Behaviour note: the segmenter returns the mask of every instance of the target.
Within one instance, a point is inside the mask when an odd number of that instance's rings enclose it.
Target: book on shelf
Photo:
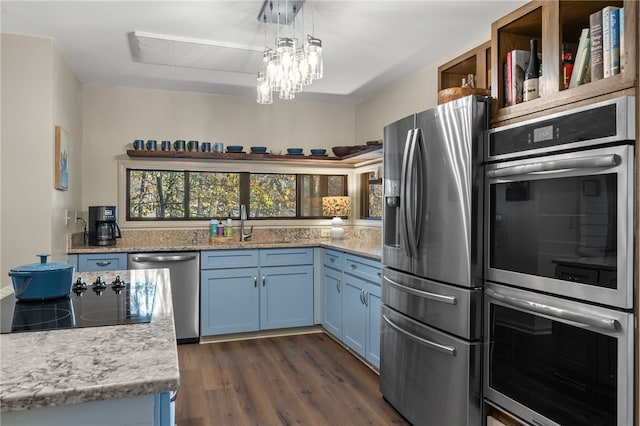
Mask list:
[[[619,57],[619,33],[618,35],[619,28],[614,30],[615,25],[614,20],[614,11],[616,16],[615,20],[616,24],[619,14],[617,6],[607,6],[602,9],[602,37],[603,79],[612,76],[613,60],[613,33],[616,32],[618,43],[618,59]]]
[[[620,45],[619,51],[620,53],[620,72],[624,71],[626,57],[625,54],[625,45],[624,28],[625,30],[624,23],[624,8],[619,8],[619,29],[620,39],[619,37]]]
[[[620,24],[619,20],[620,14],[620,8],[616,8],[610,12],[610,42],[611,46],[610,50],[611,52],[610,56],[611,56],[610,74],[615,75],[620,73]]]
[[[585,83],[585,77],[587,77],[587,72],[590,67],[590,45],[589,28],[582,29],[576,52],[574,64],[570,81],[569,88],[573,88]]]
[[[591,48],[590,55],[591,77],[591,81],[596,81],[604,78],[603,51],[603,43],[602,10],[598,10],[590,15],[590,40]]]
[[[511,89],[512,83],[512,71],[511,73],[512,65],[512,52],[510,51],[506,53],[505,80],[505,89],[506,101],[505,106],[513,106],[513,93]]]
[[[526,50],[520,50],[516,49],[516,50],[511,51],[511,94],[513,105],[523,102],[523,86],[525,71],[529,63],[530,51]]]
[[[509,106],[508,101],[507,79],[507,66],[506,57],[505,60],[502,64],[502,77],[500,81],[501,81],[502,94],[502,105],[506,107],[507,106]]]

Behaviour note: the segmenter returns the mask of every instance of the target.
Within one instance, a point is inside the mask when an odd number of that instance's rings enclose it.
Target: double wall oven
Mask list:
[[[528,423],[538,425],[626,425],[633,423],[633,233],[635,103],[634,97],[624,97],[492,130],[488,134],[485,198],[484,397],[487,402],[507,411]]]

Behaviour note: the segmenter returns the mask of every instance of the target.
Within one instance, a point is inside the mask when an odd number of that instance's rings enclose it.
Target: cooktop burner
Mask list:
[[[79,278],[73,285],[71,294],[67,297],[43,301],[24,301],[16,299],[13,294],[0,300],[0,333],[10,333],[58,329],[146,323],[151,321],[155,296],[155,283],[136,282],[132,283],[126,283],[118,277],[111,283],[107,283],[99,276],[95,282],[88,284]]]

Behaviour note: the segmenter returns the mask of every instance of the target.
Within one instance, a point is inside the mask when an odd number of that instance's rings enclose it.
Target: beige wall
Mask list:
[[[383,139],[383,127],[410,114],[430,108],[437,104],[437,66],[429,66],[360,103],[356,109],[356,141],[362,141]]]
[[[36,254],[49,252],[54,260],[66,260],[66,251],[61,242],[68,231],[63,222],[57,219],[60,215],[59,210],[78,202],[81,193],[79,185],[80,175],[71,175],[70,190],[63,194],[54,189],[54,155],[55,125],[60,124],[69,132],[71,143],[72,165],[77,165],[80,159],[81,109],[69,99],[78,99],[80,83],[58,52],[57,48],[51,39],[2,34],[2,138],[0,162],[1,166],[1,207],[0,226],[2,235],[1,244],[1,285],[8,285],[10,281],[7,276],[8,270],[16,266],[37,261]]]
[[[329,148],[338,145],[353,145],[355,133],[355,107],[351,105],[342,105],[302,102],[277,102],[271,105],[258,105],[254,99],[226,96],[155,90],[85,85],[83,103],[84,148],[83,165],[84,188],[83,193],[83,206],[117,203],[117,160],[124,158],[134,139],[176,140],[177,139],[222,142],[226,145],[243,145],[247,152],[250,146],[265,146],[269,148],[286,150],[287,147],[303,147],[308,154],[310,148]]]
[[[356,107],[356,126],[355,137],[358,144],[365,141],[383,139],[383,127],[410,114],[428,109],[437,105],[438,83],[438,66],[451,60],[463,53],[480,45],[490,39],[490,27],[488,27],[486,37],[470,43],[459,52],[452,52],[450,57],[444,58],[436,64],[429,65],[410,76],[398,82],[365,100]]]

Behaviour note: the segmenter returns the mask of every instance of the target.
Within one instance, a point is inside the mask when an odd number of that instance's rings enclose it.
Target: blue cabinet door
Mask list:
[[[368,318],[367,323],[367,348],[366,359],[378,369],[380,366],[380,344],[381,310],[381,306],[380,287],[376,285],[369,285],[367,292]]]
[[[323,267],[323,309],[322,324],[325,329],[336,337],[342,339],[342,277],[342,273],[331,268]]]
[[[365,304],[365,292],[366,282],[350,275],[344,274],[344,282],[342,297],[343,301],[342,310],[343,342],[362,357],[366,359],[366,337],[367,329],[366,327],[368,316],[367,308]]]
[[[259,268],[245,268],[205,270],[201,272],[201,336],[213,335],[252,331],[259,330],[259,294],[258,284]]]
[[[313,265],[304,266],[284,266],[264,267],[260,268],[260,329],[271,329],[304,326],[309,326],[313,324]]]

